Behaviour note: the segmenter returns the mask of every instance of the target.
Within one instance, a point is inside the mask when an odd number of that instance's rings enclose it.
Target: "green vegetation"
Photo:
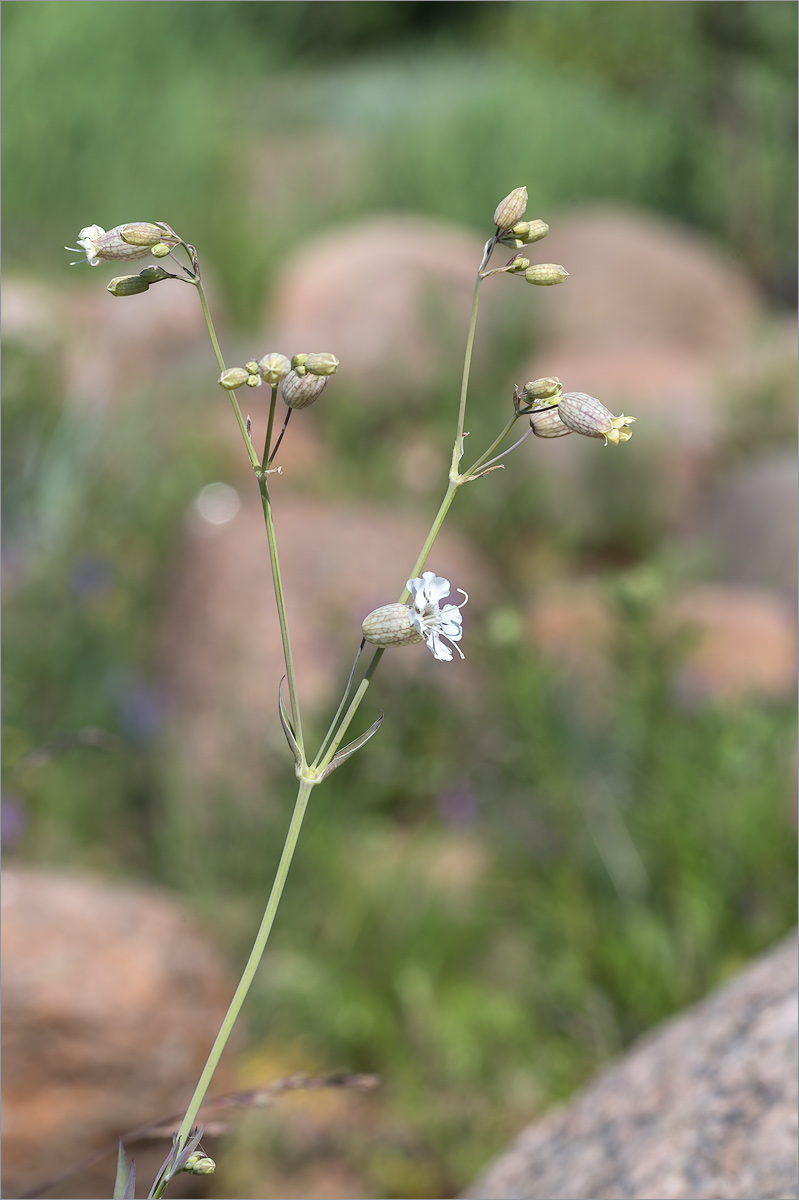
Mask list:
[[[252,322],[287,231],[302,236],[373,208],[426,212],[476,226],[497,195],[527,179],[536,213],[597,199],[617,200],[670,214],[725,240],[776,297],[792,298],[795,249],[796,7],[786,2],[589,3],[354,4],[256,4],[214,0],[191,7],[179,2],[103,4],[43,2],[5,4],[2,95],[8,112],[3,138],[5,253],[9,262],[57,272],[53,249],[94,221],[108,228],[125,220],[168,218],[177,228],[190,229],[221,279],[236,320]]]

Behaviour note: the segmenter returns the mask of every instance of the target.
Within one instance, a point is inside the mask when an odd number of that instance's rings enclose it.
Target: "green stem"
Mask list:
[[[179,1147],[183,1147],[188,1139],[218,1063],[243,1004],[263,955],[282,894],[299,835],[310,794],[314,785],[306,780],[301,780],[293,814],[278,868],[266,908],[251,952],[242,976],[207,1061],[178,1133]],[[154,1197],[163,1197],[168,1181],[164,1180],[153,1193]]]
[[[289,634],[287,613],[278,556],[276,537],[268,488],[267,477],[264,472],[259,479],[259,483],[265,519],[269,551],[277,610],[280,627],[295,736],[300,749],[304,752],[300,710],[295,670]]]
[[[464,475],[459,474],[458,465],[460,461],[470,372],[483,271],[496,244],[498,234],[487,242],[476,279],[470,323],[467,338],[460,396],[457,426],[447,490],[409,578],[417,577],[424,566],[459,487],[469,479],[473,467]],[[344,737],[361,703],[384,650],[378,649],[331,743],[319,764],[319,769],[323,769],[331,760]],[[477,460],[476,466],[486,459],[507,434],[516,418],[515,415],[483,457]],[[398,602],[405,603],[411,593],[405,586]]]
[[[483,278],[483,272],[492,253],[499,235],[497,233],[485,246],[482,260],[476,278],[470,322],[467,339],[459,404],[457,427],[450,471],[450,480],[458,477],[458,468],[462,451],[462,442],[464,430],[466,405],[480,291]]]
[[[275,412],[277,395],[277,386],[276,384],[271,387],[271,398],[267,429],[265,440],[262,468],[265,470],[268,466]]]
[[[220,348],[208,306],[205,294],[201,281],[198,278],[195,283],[200,299],[213,350],[221,372],[225,370],[225,363]]]
[[[515,423],[519,418],[520,414],[514,413],[513,417],[510,419],[500,434],[491,445],[467,470],[464,474],[468,477],[472,475],[490,459],[494,451],[504,440],[509,433]]]
[[[201,302],[202,308],[213,350],[221,372],[226,369],[201,281],[197,278],[195,285]],[[234,391],[230,390],[228,393],[250,461],[255,470],[259,470],[261,465],[247,430],[246,423],[241,413]]]
[[[385,652],[385,648],[377,648],[367,670],[349,707],[337,730],[334,738],[324,756],[316,769],[321,771],[327,766],[334,756],[346,733],[364,697],[373,676],[382,657]]]
[[[233,390],[228,392],[250,461],[258,478],[266,524],[271,566],[288,682],[295,736],[301,749],[303,745],[300,710],[294,665],[288,629],[285,601],[277,551],[276,538],[266,476],[266,461],[274,416],[277,388],[273,386],[263,470],[252,442]],[[221,370],[226,370],[201,281],[197,279],[195,283],[200,299],[207,327],[217,361]]]

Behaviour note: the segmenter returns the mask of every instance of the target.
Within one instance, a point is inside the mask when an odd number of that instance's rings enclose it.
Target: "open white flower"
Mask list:
[[[411,594],[412,604],[408,612],[411,624],[423,638],[434,657],[440,661],[451,661],[453,652],[441,641],[442,637],[451,643],[460,656],[465,657],[456,644],[462,638],[462,618],[460,610],[469,598],[461,588],[456,589],[464,595],[464,600],[460,605],[448,604],[441,608],[439,602],[449,595],[451,590],[449,581],[436,575],[430,571],[425,571],[421,578],[408,579],[406,586]]]

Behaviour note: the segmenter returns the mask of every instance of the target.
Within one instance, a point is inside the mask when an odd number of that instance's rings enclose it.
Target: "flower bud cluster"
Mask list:
[[[223,388],[232,391],[244,386],[257,387],[266,382],[275,389],[282,382],[282,396],[288,407],[299,409],[307,407],[319,398],[329,379],[337,370],[339,362],[335,355],[327,352],[295,355],[292,359],[278,352],[269,352],[258,361],[250,360],[241,367],[229,368],[223,372],[218,381]]]
[[[540,219],[523,221],[528,199],[526,187],[515,188],[498,206],[494,214],[494,222],[497,228],[497,241],[518,250],[544,238],[550,230],[548,224]],[[531,265],[528,259],[518,256],[504,267],[488,273],[506,272],[525,275],[526,281],[537,286],[551,286],[564,282],[569,274],[562,265],[552,263]]]
[[[189,1156],[185,1163],[182,1171],[196,1175],[207,1176],[213,1174],[216,1166],[215,1161],[209,1157],[201,1153],[197,1152]]]

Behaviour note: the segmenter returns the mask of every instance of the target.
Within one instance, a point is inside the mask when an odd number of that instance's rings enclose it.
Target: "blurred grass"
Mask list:
[[[635,571],[660,561],[659,531],[641,499],[641,467],[630,458],[604,488],[599,464],[591,520],[559,525],[534,480],[507,473],[457,505],[452,517],[491,563],[509,606],[469,641],[487,691],[471,714],[414,685],[380,682],[380,705],[391,715],[367,753],[333,776],[311,809],[268,958],[247,1011],[252,1057],[294,1045],[319,1068],[377,1071],[385,1080],[380,1128],[341,1128],[342,1150],[376,1195],[453,1195],[525,1120],[570,1091],[639,1033],[697,998],[784,932],[794,919],[794,831],[787,812],[792,790],[793,705],[743,705],[686,711],[673,698],[679,648],[658,634]],[[4,252],[11,267],[55,279],[67,268],[53,252],[86,224],[162,217],[199,243],[239,328],[254,326],[285,241],[376,209],[419,211],[480,227],[502,193],[526,179],[537,216],[571,202],[611,200],[665,211],[722,239],[778,301],[790,297],[794,239],[795,6],[781,3],[587,4],[104,4],[4,4]],[[187,387],[154,388],[105,417],[65,404],[57,354],[12,343],[5,353],[3,480],[6,581],[4,784],[28,821],[15,850],[21,857],[155,879],[186,897],[238,962],[244,958],[282,841],[287,813],[254,806],[239,780],[201,809],[173,777],[163,736],[164,700],[152,683],[152,636],[189,501],[210,478],[224,478],[229,467]],[[599,727],[520,640],[529,558],[520,562],[519,543],[543,561],[597,566],[610,578],[621,614],[616,688]],[[388,447],[428,409],[435,425],[444,396],[434,395],[372,425],[343,399],[328,432],[335,458],[320,474],[321,494],[345,494],[354,476],[377,498],[397,488]],[[80,747],[38,761],[30,752],[86,726],[121,738],[113,752]],[[249,1145],[253,1189],[272,1169],[262,1135]],[[513,350],[513,329],[474,378],[478,388]],[[370,436],[382,444],[371,470],[357,471]],[[294,783],[288,766],[275,794],[288,796]]]
[[[795,7],[787,3],[627,3],[401,4],[254,5],[240,2],[104,4],[43,2],[5,5],[3,92],[9,113],[4,130],[4,250],[7,260],[55,274],[54,250],[95,220],[106,227],[131,219],[165,219],[203,247],[238,323],[253,323],[287,230],[300,236],[374,209],[421,211],[478,227],[497,196],[526,178],[536,213],[550,214],[565,204],[606,198],[671,214],[724,240],[777,299],[795,295],[795,140]]]

